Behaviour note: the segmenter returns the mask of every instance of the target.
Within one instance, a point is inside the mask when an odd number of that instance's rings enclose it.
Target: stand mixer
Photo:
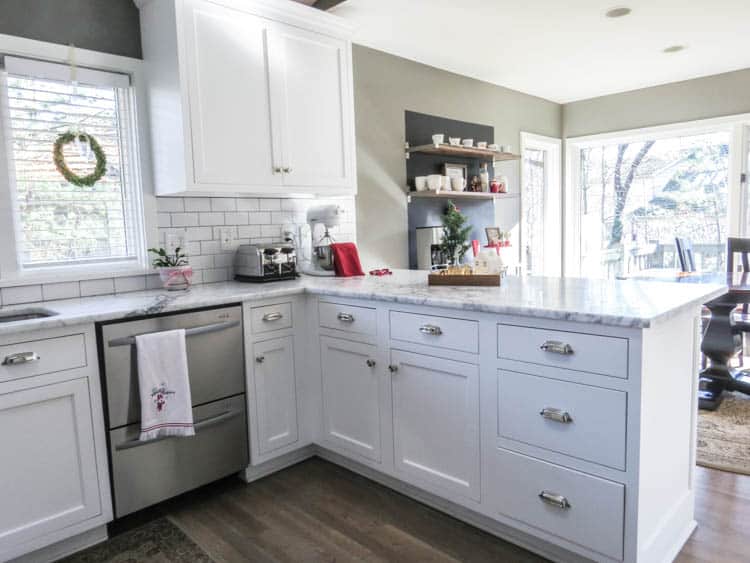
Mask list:
[[[345,210],[336,204],[311,207],[307,213],[307,221],[310,231],[310,245],[311,251],[308,259],[302,266],[302,272],[309,275],[322,276],[334,276],[334,260],[330,244],[335,242],[329,232],[330,228],[340,225]],[[325,231],[321,237],[316,239],[316,225],[323,225]]]

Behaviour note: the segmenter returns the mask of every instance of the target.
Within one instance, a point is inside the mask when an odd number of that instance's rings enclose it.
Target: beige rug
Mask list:
[[[738,393],[726,393],[723,402],[716,411],[699,411],[697,439],[697,464],[703,466],[738,473],[750,475],[750,396]]]

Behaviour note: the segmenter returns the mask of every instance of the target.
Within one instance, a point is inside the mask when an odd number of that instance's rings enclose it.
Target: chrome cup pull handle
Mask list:
[[[21,352],[6,356],[3,361],[2,365],[10,366],[21,365],[38,361],[42,358],[39,355],[33,352]]]
[[[337,320],[344,322],[348,322],[350,323],[355,321],[354,317],[351,313],[340,312],[337,316]]]
[[[541,345],[540,349],[546,352],[554,353],[562,355],[571,355],[575,352],[569,344],[557,341],[548,340]]]
[[[545,503],[555,507],[561,509],[565,510],[571,508],[571,505],[566,497],[562,495],[554,493],[549,491],[544,490],[539,493],[538,497]]]
[[[422,334],[437,336],[442,335],[442,330],[439,326],[427,324],[420,327],[419,330]]]
[[[262,320],[265,322],[270,322],[279,320],[283,318],[283,314],[282,313],[277,311],[278,312],[273,312],[263,315]]]
[[[544,418],[550,420],[561,423],[572,423],[573,419],[569,413],[560,409],[548,407],[546,407],[541,410],[539,414]]]

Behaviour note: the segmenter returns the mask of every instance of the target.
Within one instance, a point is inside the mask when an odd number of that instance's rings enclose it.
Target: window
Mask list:
[[[729,184],[731,129],[726,127],[717,130],[630,139],[626,137],[588,143],[578,148],[577,164],[573,163],[577,179],[572,202],[573,220],[577,227],[577,234],[569,241],[578,262],[569,274],[587,277],[611,278],[635,273],[647,269],[678,268],[674,237],[686,238],[692,242],[697,268],[704,271],[722,271],[725,267],[725,249],[729,228]]]
[[[561,220],[560,175],[561,141],[557,139],[522,133],[521,138],[522,152],[521,237],[523,270],[525,274],[559,276],[561,272]]]
[[[59,266],[128,265],[139,266],[143,259],[144,238],[143,217],[137,169],[133,96],[128,75],[84,69],[76,70],[77,82],[72,83],[69,66],[7,56],[4,61],[0,92],[3,111],[3,142],[7,160],[7,193],[0,194],[11,210],[14,227],[15,264],[9,268],[19,272]],[[72,185],[58,172],[53,161],[53,144],[59,135],[69,131],[89,134],[97,140],[106,155],[107,164],[104,176],[91,187]],[[69,168],[80,176],[93,170],[96,160],[87,141],[65,145],[64,156]]]

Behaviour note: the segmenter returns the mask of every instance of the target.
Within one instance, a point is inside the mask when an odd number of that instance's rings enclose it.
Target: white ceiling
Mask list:
[[[354,24],[354,42],[426,64],[562,103],[750,67],[750,0],[622,0],[503,0],[348,0],[330,10]],[[632,8],[631,15],[618,19],[604,18],[604,12],[617,5]],[[680,53],[664,54],[663,49],[677,43],[688,47]]]

